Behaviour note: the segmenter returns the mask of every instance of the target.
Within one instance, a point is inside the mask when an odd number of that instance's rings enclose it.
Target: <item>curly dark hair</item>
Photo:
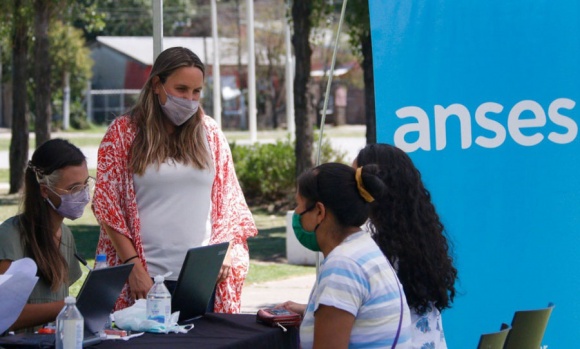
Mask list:
[[[387,188],[383,196],[372,205],[369,217],[372,236],[384,254],[397,269],[399,278],[403,286],[409,306],[419,314],[424,314],[433,304],[439,311],[451,307],[456,291],[454,285],[457,278],[457,270],[453,264],[453,259],[450,254],[450,245],[443,226],[432,202],[430,193],[424,186],[419,172],[408,155],[396,147],[386,144],[370,144],[360,151],[356,159],[356,166],[371,164],[377,164],[381,171],[380,175]]]

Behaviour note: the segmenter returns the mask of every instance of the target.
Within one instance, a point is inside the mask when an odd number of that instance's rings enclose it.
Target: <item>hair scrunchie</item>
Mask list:
[[[356,169],[355,179],[359,193],[368,203],[372,202],[375,200],[374,198],[364,187],[362,179],[362,166]]]
[[[27,167],[33,171],[35,175],[37,180],[40,181],[40,180],[44,175],[44,171],[33,164],[32,161],[28,161]]]

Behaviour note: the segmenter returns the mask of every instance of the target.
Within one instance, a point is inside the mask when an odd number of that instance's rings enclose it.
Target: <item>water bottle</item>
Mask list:
[[[82,349],[84,334],[84,319],[80,312],[76,306],[76,298],[71,296],[65,297],[65,306],[58,315],[56,319],[56,349]]]
[[[98,269],[107,268],[108,266],[106,256],[105,254],[98,254],[96,257],[96,263],[94,269]]]
[[[108,267],[107,258],[106,254],[102,254],[100,253],[96,255],[94,270],[106,268]],[[105,329],[111,328],[111,327],[112,321],[111,323],[110,317],[105,324]]]
[[[155,283],[150,290],[147,295],[146,309],[147,319],[156,321],[168,327],[171,314],[171,295],[166,287],[164,283],[164,275],[157,275],[154,279]]]

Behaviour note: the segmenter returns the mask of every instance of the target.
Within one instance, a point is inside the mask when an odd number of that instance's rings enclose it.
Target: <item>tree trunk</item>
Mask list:
[[[373,63],[371,38],[369,33],[361,38],[361,42],[363,57],[362,67],[364,72],[365,98],[366,136],[366,140],[367,144],[376,143],[376,122],[374,86]]]
[[[312,51],[309,42],[309,37],[311,26],[312,2],[296,0],[292,5],[292,16],[294,27],[294,32],[292,38],[292,43],[294,48],[295,56],[294,98],[296,134],[296,144],[295,148],[296,164],[296,174],[299,175],[306,170],[313,167],[312,153],[313,143],[313,136],[312,123],[310,119],[310,108],[308,88],[308,84],[310,77]]]
[[[51,69],[49,49],[49,40],[48,31],[50,18],[51,0],[34,0],[34,31],[35,35],[34,56],[35,103],[36,107],[35,123],[36,145],[37,147],[46,141],[50,139],[50,127],[52,115],[51,104],[51,88],[50,83]]]
[[[28,39],[27,32],[28,24],[26,19],[22,12],[23,5],[21,0],[14,0],[14,13],[12,37],[13,46],[12,49],[13,74],[12,78],[13,90],[12,101],[13,105],[12,124],[12,134],[9,153],[10,173],[10,185],[9,194],[17,193],[22,187],[28,154],[29,144],[28,128],[29,126],[28,116],[26,110],[27,91],[26,86],[28,78],[27,75],[27,65]]]

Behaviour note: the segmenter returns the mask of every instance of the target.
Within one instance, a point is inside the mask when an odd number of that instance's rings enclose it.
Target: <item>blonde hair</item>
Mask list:
[[[154,77],[158,77],[161,83],[165,82],[170,75],[176,70],[183,67],[195,67],[200,69],[205,76],[204,66],[199,57],[187,48],[179,47],[173,47],[162,52],[155,61],[148,79],[141,91],[137,104],[130,111],[131,117],[137,131],[135,139],[131,147],[131,156],[129,162],[129,166],[134,173],[141,175],[145,172],[146,167],[152,164],[159,165],[169,159],[188,164],[199,169],[206,169],[211,165],[210,152],[206,145],[203,124],[204,113],[200,107],[195,115],[181,126],[177,127],[171,135],[166,132],[163,123],[165,118],[158,99],[153,90],[153,83]]]

